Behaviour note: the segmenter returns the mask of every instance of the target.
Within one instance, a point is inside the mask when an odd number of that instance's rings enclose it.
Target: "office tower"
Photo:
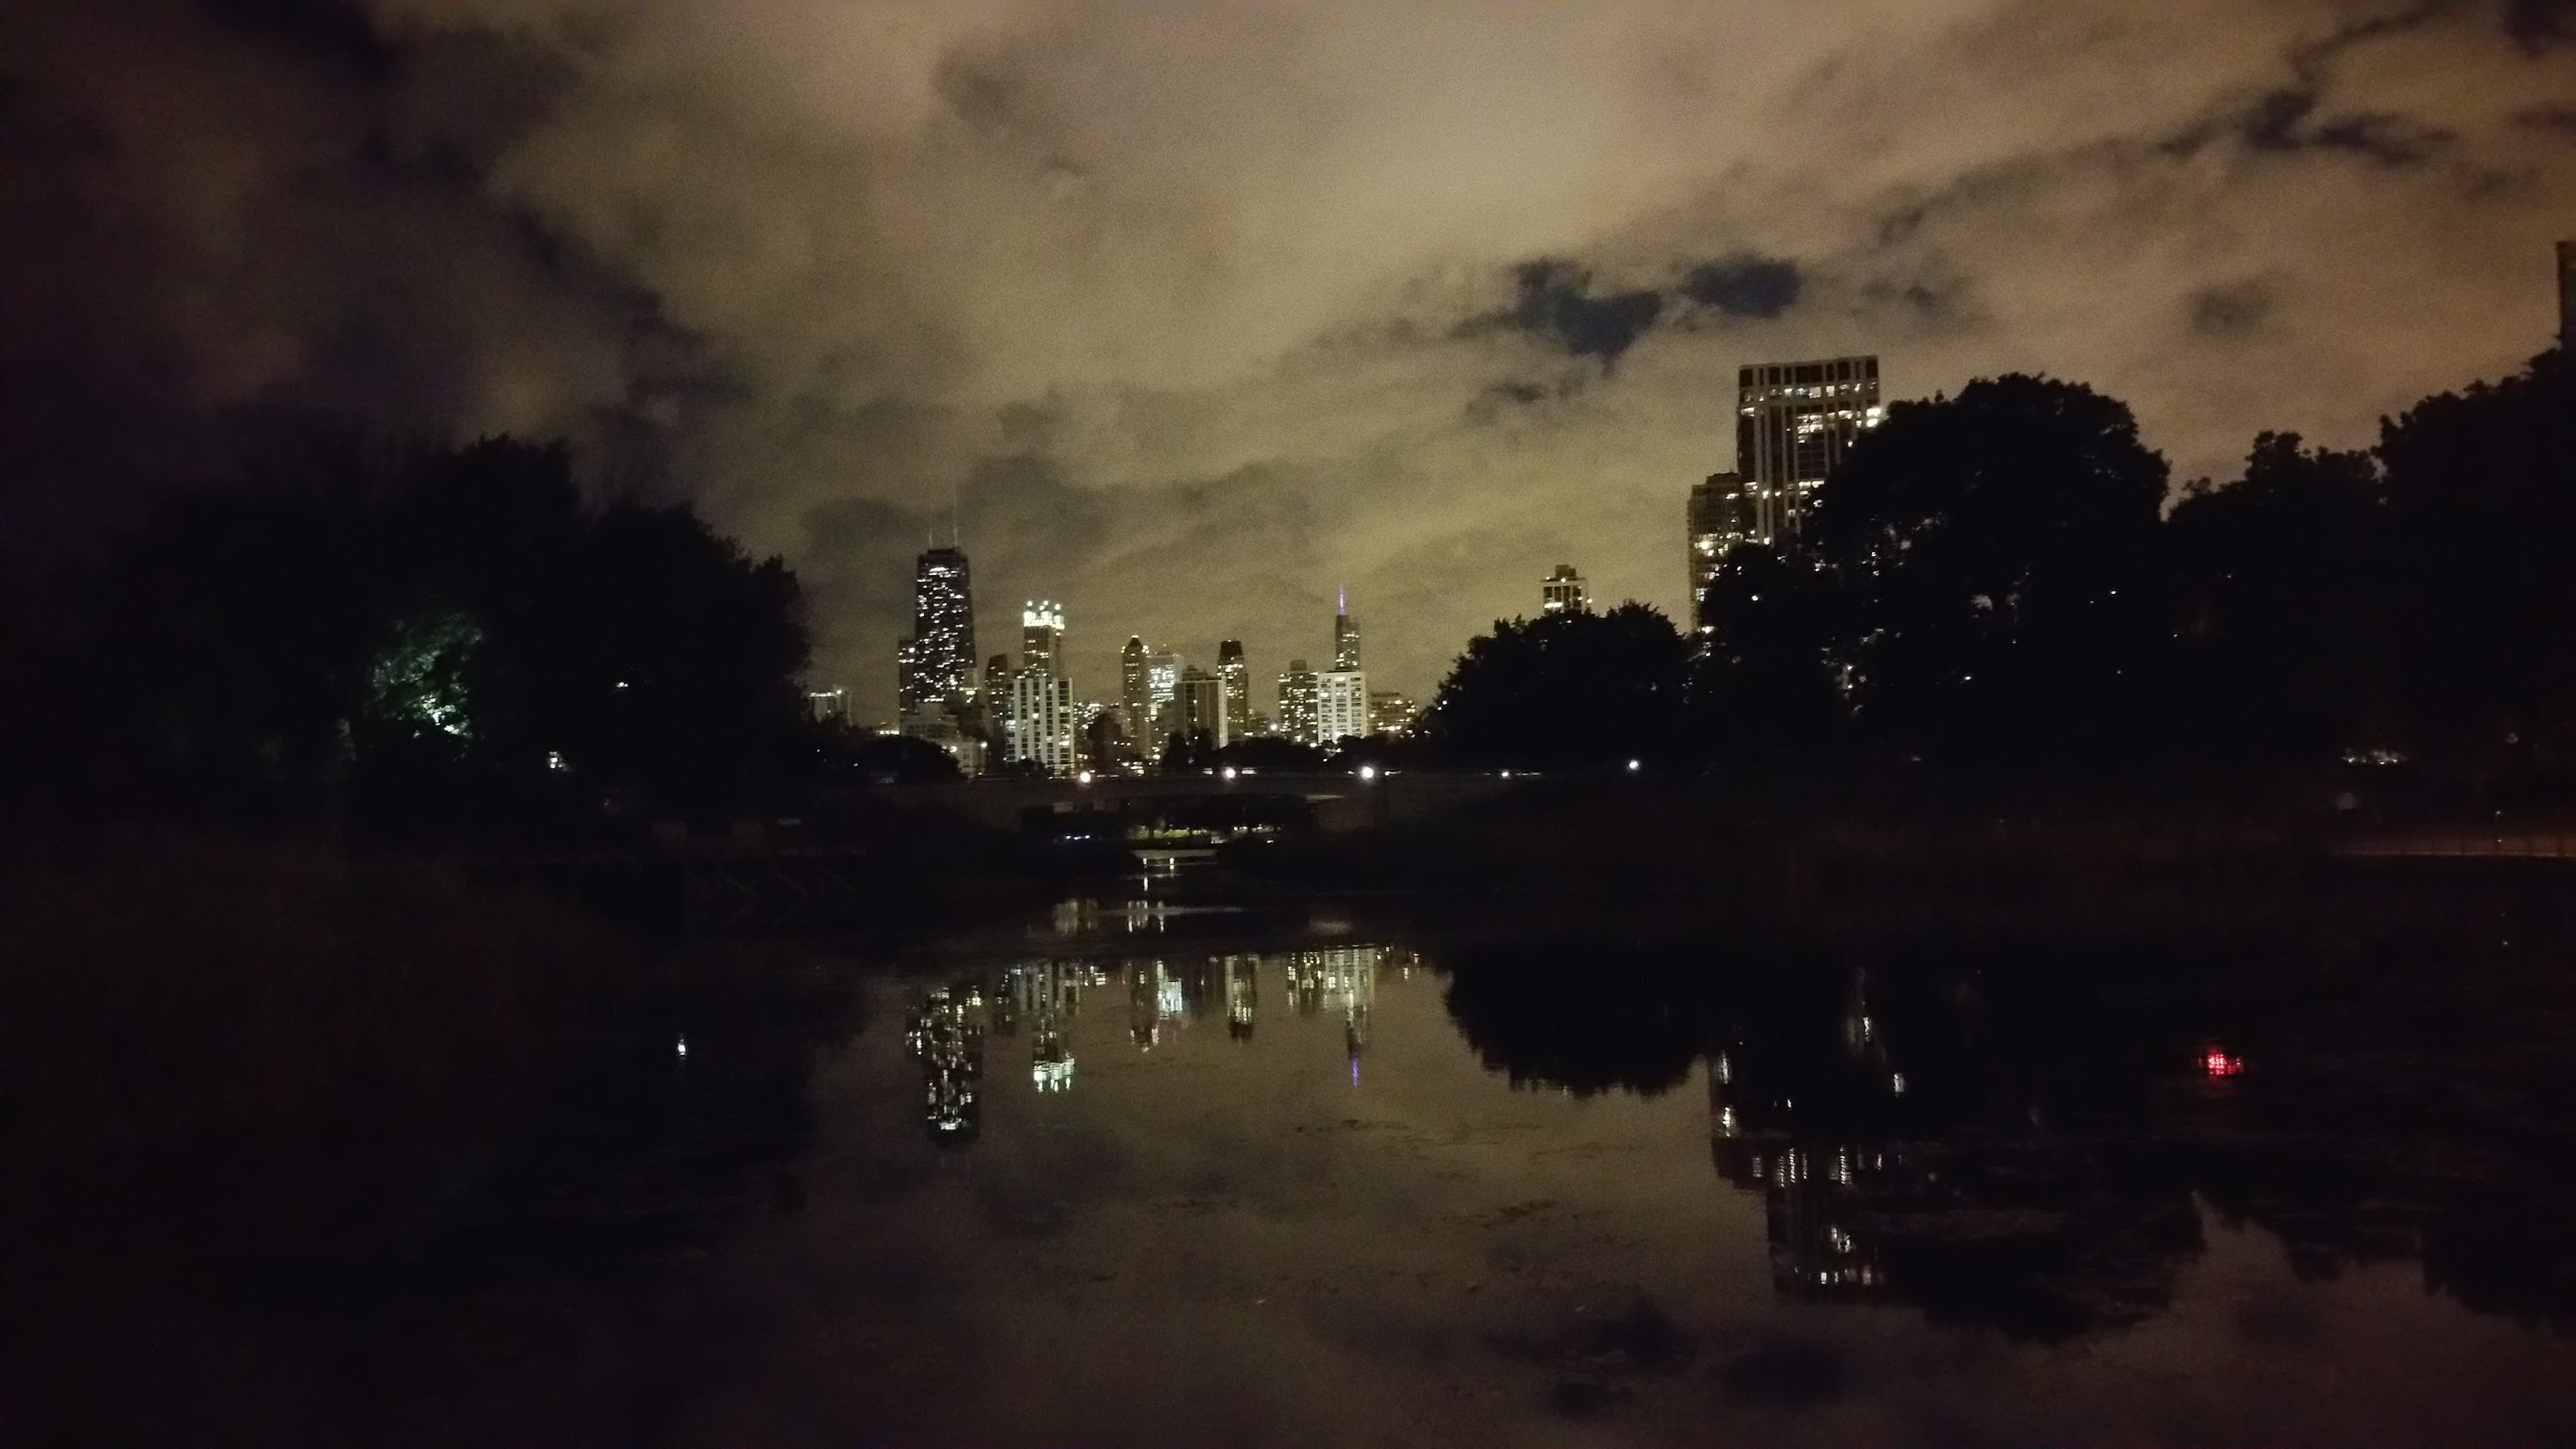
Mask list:
[[[1318,676],[1303,659],[1294,659],[1278,680],[1279,702],[1277,728],[1280,736],[1299,744],[1311,746],[1318,744]]]
[[[1046,669],[1023,669],[1011,677],[1006,727],[1006,759],[1036,762],[1048,775],[1070,775],[1075,767],[1076,715],[1068,681]]]
[[[1369,734],[1401,738],[1408,735],[1419,712],[1418,707],[1410,697],[1395,691],[1371,691],[1368,695]]]
[[[1344,739],[1369,734],[1368,697],[1364,671],[1336,669],[1317,675],[1317,743],[1326,750],[1335,747]]]
[[[974,688],[975,643],[968,560],[961,548],[933,547],[917,557],[914,632],[898,646],[898,707],[905,717],[924,715],[964,701]]]
[[[1249,735],[1251,714],[1248,669],[1241,640],[1227,639],[1219,644],[1217,675],[1221,688],[1224,729],[1220,743],[1243,739]]]
[[[1147,697],[1150,727],[1137,743],[1149,756],[1158,754],[1165,740],[1178,726],[1174,705],[1183,666],[1182,658],[1172,650],[1159,650],[1150,655],[1147,661]]]
[[[1362,668],[1360,630],[1348,613],[1346,590],[1339,597],[1334,630],[1334,671],[1357,671]]]
[[[2557,242],[2558,288],[2560,318],[2559,341],[2561,347],[2576,352],[2576,239]]]
[[[1748,537],[1777,547],[1800,534],[1817,492],[1857,438],[1882,420],[1878,359],[1874,356],[1852,356],[1827,360],[1747,366],[1740,370],[1737,406],[1737,470],[1743,475]]]
[[[1570,564],[1558,564],[1542,585],[1542,611],[1546,614],[1587,611],[1589,607],[1588,593],[1585,581]]]
[[[1011,671],[1009,656],[997,653],[987,660],[984,671],[982,688],[987,699],[993,701],[996,709],[1006,709]]]
[[[1708,611],[1711,592],[1727,553],[1749,538],[1750,518],[1745,482],[1738,472],[1714,473],[1690,491],[1687,516],[1689,542],[1688,555],[1692,624],[1701,633],[1711,632],[1715,624]]]
[[[1220,748],[1228,742],[1221,680],[1217,677],[1193,667],[1182,670],[1178,684],[1175,733],[1192,742],[1204,735],[1210,744]]]
[[[1023,613],[1022,667],[1062,674],[1065,670],[1060,655],[1065,619],[1062,607],[1050,601],[1026,602]]]
[[[1120,653],[1122,726],[1131,741],[1142,742],[1150,736],[1153,723],[1147,649],[1140,636],[1132,636]]]
[[[817,724],[837,724],[845,726],[850,723],[847,688],[815,689],[808,692],[809,715]]]

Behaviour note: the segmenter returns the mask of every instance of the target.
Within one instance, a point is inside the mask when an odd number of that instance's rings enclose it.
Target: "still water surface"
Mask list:
[[[714,1252],[692,1318],[723,1325],[655,1434],[688,1443],[1260,1444],[2576,1442],[2576,1271],[2566,958],[2482,945],[2465,962],[2307,946],[2215,960],[1918,949],[1737,961],[1712,944],[1636,945],[1612,929],[1448,946],[1291,931],[1258,943],[1115,912],[1059,915],[1062,932],[1004,950],[963,946],[869,977],[858,1030],[819,1059],[792,1207],[749,1216]]]

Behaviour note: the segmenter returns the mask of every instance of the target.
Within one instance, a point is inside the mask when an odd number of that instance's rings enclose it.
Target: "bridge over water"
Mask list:
[[[1160,816],[1199,819],[1221,819],[1229,809],[1280,824],[1289,815],[1323,833],[1338,833],[1431,816],[1504,792],[1511,782],[1494,774],[1435,771],[1213,770],[1168,772],[1142,776],[1100,775],[1087,779],[1020,779],[987,777],[960,783],[894,788],[886,794],[912,808],[950,811],[997,829],[1024,828],[1048,816],[1103,815],[1138,820]]]

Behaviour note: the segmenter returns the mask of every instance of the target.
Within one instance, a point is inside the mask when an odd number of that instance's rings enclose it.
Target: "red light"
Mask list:
[[[2221,1078],[2239,1075],[2243,1070],[2242,1058],[2232,1056],[2217,1048],[2211,1048],[2203,1056],[2202,1063],[2206,1075],[2212,1078]]]

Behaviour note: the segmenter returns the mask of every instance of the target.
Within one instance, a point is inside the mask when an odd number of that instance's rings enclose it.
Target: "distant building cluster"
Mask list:
[[[1319,671],[1297,658],[1278,676],[1273,710],[1255,709],[1252,668],[1241,639],[1222,639],[1211,670],[1133,635],[1120,652],[1117,697],[1094,703],[1076,695],[1067,666],[1065,608],[1053,600],[1029,600],[1022,609],[1019,658],[994,654],[978,669],[970,567],[961,546],[934,546],[919,555],[915,577],[913,630],[897,646],[897,732],[940,746],[970,775],[1001,767],[1060,776],[1151,768],[1176,743],[1198,753],[1253,739],[1278,738],[1328,752],[1357,737],[1400,735],[1410,730],[1419,709],[1403,693],[1370,689],[1362,660],[1361,631],[1343,596],[1333,622],[1331,668]],[[847,692],[814,690],[808,701],[817,720],[850,721]]]

